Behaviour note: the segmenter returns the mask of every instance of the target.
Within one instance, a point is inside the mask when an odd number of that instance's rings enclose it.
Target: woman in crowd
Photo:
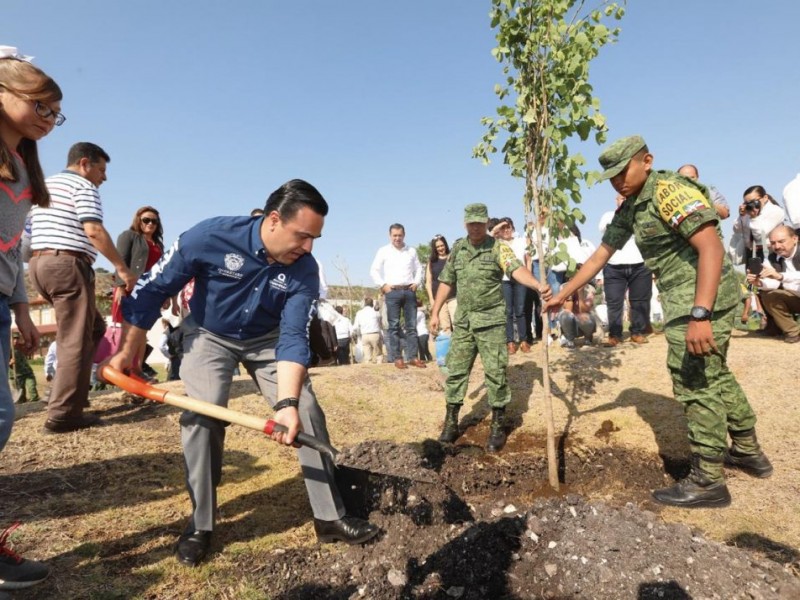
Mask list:
[[[747,250],[746,254],[747,258],[756,258],[761,263],[769,252],[768,243],[769,233],[777,226],[783,223],[785,214],[783,209],[766,191],[763,186],[755,185],[747,188],[744,193],[742,203],[739,207],[739,217],[733,226],[734,232],[741,232]],[[748,323],[751,313],[755,313],[760,319],[760,328],[764,329],[767,325],[767,316],[762,306],[756,290],[749,285],[741,320],[744,324]]]
[[[525,316],[525,301],[528,288],[504,275],[502,282],[502,286],[506,307],[506,340],[509,354],[514,354],[517,350],[516,342],[519,341],[519,350],[525,353],[530,352],[531,347],[527,340],[527,332]],[[530,269],[530,259],[527,251],[525,239],[515,235],[515,229],[512,218],[504,217],[499,219],[492,232],[495,237],[510,246],[516,257],[526,268]]]
[[[764,257],[769,252],[764,250],[768,245],[768,235],[777,226],[783,223],[785,214],[783,209],[766,191],[761,185],[747,187],[744,193],[742,203],[739,207],[739,217],[733,226],[734,232],[741,232],[745,242],[748,257],[756,257],[763,261]]]
[[[116,245],[118,251],[131,271],[138,277],[149,270],[160,259],[164,252],[163,235],[163,229],[159,213],[153,206],[143,206],[136,211],[130,227],[119,235]],[[112,322],[117,323],[122,323],[121,301],[124,291],[124,285],[120,279],[116,278],[116,285],[114,300],[112,307]],[[157,376],[155,370],[147,364],[146,360],[153,349],[148,343],[143,350],[142,371],[146,376],[153,378]]]
[[[430,243],[431,252],[426,267],[425,285],[430,305],[434,304],[435,297],[439,284],[438,278],[450,254],[450,248],[444,236],[436,234]],[[452,330],[452,324],[457,306],[455,285],[439,313],[440,333],[450,334]]]

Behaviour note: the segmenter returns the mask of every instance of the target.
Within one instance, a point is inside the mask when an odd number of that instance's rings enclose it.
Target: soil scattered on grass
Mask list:
[[[40,402],[18,407],[14,437],[4,450],[0,481],[5,519],[23,521],[12,543],[25,556],[48,561],[54,572],[43,584],[14,593],[15,598],[206,600],[337,598],[694,598],[798,598],[797,470],[792,458],[800,452],[799,404],[782,392],[792,356],[775,354],[775,341],[737,336],[728,359],[759,415],[759,436],[775,466],[775,476],[765,482],[733,470],[726,472],[735,503],[727,510],[664,510],[650,501],[650,492],[685,474],[688,449],[685,417],[671,394],[671,383],[663,366],[664,336],[655,336],[647,346],[624,345],[611,351],[569,352],[554,348],[551,373],[561,489],[556,495],[547,486],[543,412],[538,387],[542,371],[529,356],[514,355],[508,372],[513,394],[509,412],[510,441],[498,456],[484,453],[490,421],[480,364],[476,366],[461,423],[463,434],[454,448],[423,439],[438,435],[443,414],[436,370],[399,371],[388,365],[315,370],[311,378],[325,408],[332,439],[354,467],[340,468],[354,510],[376,522],[384,531],[373,543],[357,548],[316,544],[305,488],[293,453],[241,428],[228,428],[219,525],[208,559],[195,570],[180,566],[173,557],[175,540],[185,526],[188,509],[178,431],[179,412],[169,406],[124,404],[116,391],[92,394],[92,410],[103,416],[106,426],[62,436],[39,435],[45,416]],[[250,380],[233,381],[230,406],[250,414],[262,414],[266,405]],[[397,442],[357,443],[378,433]],[[761,365],[757,381],[748,376],[754,363]],[[363,468],[395,474],[378,477]],[[180,382],[165,386],[181,394]]]
[[[781,564],[747,551],[708,540],[685,525],[663,523],[654,511],[659,508],[648,500],[650,489],[665,484],[660,461],[622,451],[571,453],[564,470],[567,483],[557,496],[547,485],[547,459],[520,454],[488,455],[475,445],[446,446],[430,441],[415,446],[381,442],[367,442],[344,452],[349,466],[339,470],[349,512],[369,518],[383,529],[378,539],[363,546],[276,550],[265,555],[258,575],[271,582],[270,593],[281,599],[405,599],[596,598],[681,599],[696,598],[743,599],[800,597],[800,581]],[[618,497],[612,493],[606,502],[587,503],[582,496],[617,479],[629,483]],[[612,504],[623,498],[636,500],[617,507]],[[395,473],[390,477],[370,472]]]

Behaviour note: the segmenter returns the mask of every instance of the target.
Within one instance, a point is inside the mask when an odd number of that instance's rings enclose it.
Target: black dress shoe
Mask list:
[[[360,544],[365,542],[375,536],[379,531],[378,527],[363,519],[349,516],[346,516],[338,520],[332,521],[325,521],[314,518],[314,523],[315,531],[320,542],[325,543],[329,543],[341,541],[351,545]]]
[[[63,433],[75,431],[94,426],[102,425],[102,421],[97,415],[90,413],[85,413],[76,419],[62,420],[57,420],[47,419],[44,424],[45,433]]]
[[[186,532],[180,536],[179,540],[176,547],[176,556],[179,562],[185,565],[195,567],[206,555],[210,546],[212,531],[199,531]]]

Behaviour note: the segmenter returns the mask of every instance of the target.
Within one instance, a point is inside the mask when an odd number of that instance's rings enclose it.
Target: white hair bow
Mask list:
[[[23,61],[28,62],[32,62],[34,57],[20,54],[16,47],[0,45],[0,59],[7,58],[12,58]]]

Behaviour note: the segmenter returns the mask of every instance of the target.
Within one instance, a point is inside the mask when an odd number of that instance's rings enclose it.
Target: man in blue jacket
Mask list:
[[[290,446],[300,429],[328,442],[325,416],[311,388],[306,369],[310,359],[308,325],[319,290],[318,265],[310,253],[315,239],[320,237],[328,205],[319,192],[304,180],[290,180],[269,196],[263,217],[219,217],[206,220],[182,234],[156,265],[139,280],[131,295],[123,300],[124,334],[120,351],[109,362],[117,370],[131,369],[148,331],[160,315],[160,306],[194,278],[194,292],[189,304],[191,312],[184,322],[184,355],[180,373],[188,395],[226,407],[234,370],[241,361],[275,411],[274,420],[289,428],[286,434],[274,432],[273,439]],[[225,423],[191,412],[185,412],[180,419],[185,460],[187,485],[193,506],[193,515],[175,550],[182,564],[195,566],[207,553],[215,520],[217,487],[221,478]],[[332,461],[309,448],[299,448],[298,453],[313,513],[316,533],[321,542],[364,543],[379,531],[364,519],[348,517],[334,481]]]

